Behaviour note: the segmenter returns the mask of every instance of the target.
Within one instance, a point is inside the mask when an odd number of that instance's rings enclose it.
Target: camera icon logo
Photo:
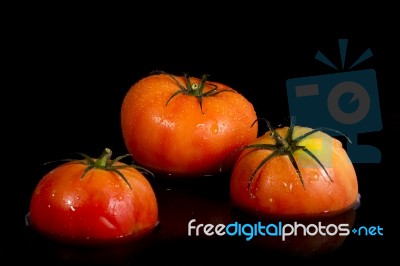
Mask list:
[[[379,149],[370,145],[358,144],[357,138],[360,133],[376,132],[382,130],[382,123],[376,73],[375,69],[370,69],[351,71],[347,71],[372,56],[372,51],[368,49],[345,71],[336,73],[288,79],[286,83],[290,114],[296,116],[297,124],[300,124],[311,127],[326,127],[333,128],[340,131],[349,137],[352,143],[347,143],[347,152],[352,162],[359,163],[379,163],[381,160],[381,154]],[[342,70],[344,70],[345,56],[347,45],[347,39],[339,39],[339,45],[342,62]],[[339,70],[328,58],[318,51],[315,58],[329,66]],[[335,133],[325,132],[333,136]]]

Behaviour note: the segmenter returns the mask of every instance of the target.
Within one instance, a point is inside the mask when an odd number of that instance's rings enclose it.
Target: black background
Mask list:
[[[355,225],[381,225],[384,229],[384,236],[357,237],[350,235],[334,253],[314,258],[292,257],[281,254],[277,255],[281,260],[339,261],[361,258],[385,258],[390,255],[389,241],[398,233],[389,223],[396,200],[390,192],[396,182],[387,170],[389,149],[384,145],[383,138],[398,133],[398,112],[390,105],[396,86],[392,81],[395,47],[392,36],[394,27],[388,15],[378,21],[368,14],[358,17],[348,14],[349,20],[339,11],[332,16],[311,14],[284,13],[272,18],[273,9],[267,10],[254,6],[248,9],[238,5],[231,11],[209,8],[190,8],[184,13],[156,5],[145,10],[147,15],[142,14],[143,8],[130,8],[120,13],[109,10],[107,6],[76,9],[53,7],[14,9],[15,15],[7,19],[4,53],[7,67],[5,78],[3,104],[4,129],[7,137],[3,140],[6,147],[12,146],[3,162],[8,170],[3,196],[6,248],[2,248],[1,259],[10,257],[14,260],[27,259],[34,262],[96,263],[114,261],[127,265],[153,263],[159,259],[169,264],[207,264],[216,260],[230,263],[242,258],[249,262],[258,261],[267,264],[274,253],[230,240],[213,241],[198,241],[165,233],[163,241],[145,248],[143,253],[132,255],[129,250],[103,257],[91,250],[60,247],[35,235],[25,226],[24,217],[29,208],[29,199],[36,184],[50,168],[42,166],[45,162],[70,157],[75,152],[81,152],[97,157],[105,147],[111,148],[116,155],[127,153],[122,138],[119,121],[120,107],[124,95],[132,84],[153,70],[161,70],[178,75],[186,72],[193,76],[209,73],[210,79],[224,83],[239,91],[252,102],[259,117],[267,118],[275,125],[287,122],[288,110],[285,82],[290,78],[332,73],[336,72],[313,58],[319,49],[336,64],[340,61],[337,39],[344,38],[349,40],[347,62],[353,62],[366,48],[371,48],[374,56],[355,68],[360,69],[376,69],[383,124],[383,131],[359,135],[360,141],[378,147],[382,153],[382,162],[378,164],[355,164],[359,179],[361,205],[357,210]],[[181,211],[185,215],[194,211],[200,220],[211,213],[229,211],[228,194],[224,185],[217,182],[211,190],[206,183],[182,184],[168,184],[153,180],[163,200],[162,206],[169,207],[165,187],[172,188],[175,206],[162,212],[162,219],[171,220]],[[187,228],[177,227],[178,233],[186,233]]]

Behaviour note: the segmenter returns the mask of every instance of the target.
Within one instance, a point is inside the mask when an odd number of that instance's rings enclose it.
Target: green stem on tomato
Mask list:
[[[112,155],[112,151],[108,148],[105,148],[101,155],[100,156],[97,160],[94,167],[103,168],[110,164],[108,163]]]
[[[166,107],[172,99],[179,94],[184,94],[195,97],[198,99],[199,104],[201,112],[204,114],[203,109],[203,98],[208,97],[214,96],[222,92],[236,92],[231,89],[226,89],[220,90],[216,84],[211,83],[207,81],[208,76],[207,74],[203,74],[199,83],[192,83],[190,78],[188,74],[184,72],[183,76],[186,84],[182,84],[174,75],[166,73],[167,72],[158,71],[154,74],[165,74],[169,76],[176,82],[179,89],[173,93],[169,99],[166,101]],[[206,86],[207,85],[213,88],[208,91],[206,92],[203,91]]]
[[[127,168],[130,167],[136,169],[141,172],[147,173],[153,176],[155,175],[152,172],[138,165],[133,164],[129,165],[125,164],[114,165],[122,159],[129,156],[131,154],[126,154],[118,157],[111,161],[112,152],[110,148],[105,148],[100,156],[97,160],[92,159],[91,157],[82,153],[78,153],[85,159],[81,160],[74,159],[70,159],[58,160],[60,161],[83,164],[83,165],[87,166],[80,178],[83,179],[87,173],[93,169],[101,169],[106,171],[110,171],[115,173],[128,185],[131,190],[132,188],[129,182],[119,169]]]

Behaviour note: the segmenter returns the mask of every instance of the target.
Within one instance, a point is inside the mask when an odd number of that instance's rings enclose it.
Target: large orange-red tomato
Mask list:
[[[206,74],[201,79],[187,76],[176,76],[165,73],[157,73],[145,77],[131,86],[123,100],[121,112],[121,119],[122,133],[127,149],[133,156],[134,161],[154,172],[166,177],[195,177],[218,174],[221,165],[225,162],[225,168],[230,170],[235,158],[225,159],[233,150],[254,140],[257,136],[258,130],[257,123],[252,126],[253,122],[257,119],[253,105],[241,94],[229,86],[216,82],[207,81]]]
[[[295,126],[293,122],[290,127],[273,128],[262,136],[241,150],[240,155],[232,171],[230,189],[232,201],[238,208],[262,215],[316,215],[329,213],[333,214],[349,209],[357,203],[359,198],[357,177],[354,167],[340,141],[317,129]]]
[[[29,221],[33,228],[46,235],[57,239],[79,243],[98,243],[123,239],[127,237],[138,238],[147,234],[158,224],[158,207],[156,197],[152,187],[141,171],[118,161],[121,157],[111,161],[111,150],[105,149],[102,156],[98,159],[92,159],[88,156],[82,160],[72,160],[58,166],[48,173],[40,180],[33,193],[31,199],[29,215]]]

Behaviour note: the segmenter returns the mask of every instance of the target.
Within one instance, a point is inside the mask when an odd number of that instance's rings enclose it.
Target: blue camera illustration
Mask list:
[[[371,145],[359,144],[357,140],[358,134],[379,131],[382,129],[382,123],[376,73],[375,69],[364,69],[366,70],[347,71],[329,74],[288,79],[286,84],[290,115],[296,117],[296,124],[314,128],[321,127],[328,127],[339,131],[348,136],[351,142],[346,145],[347,152],[352,162],[359,163],[379,163],[381,160],[381,153],[379,149]],[[347,39],[339,39],[339,45],[342,62],[342,69],[344,69],[344,63],[345,53],[347,46]],[[372,52],[368,48],[349,69],[357,65],[371,56]],[[318,51],[315,58],[328,65],[337,69],[322,53]],[[338,134],[330,132],[324,132],[334,136]]]

